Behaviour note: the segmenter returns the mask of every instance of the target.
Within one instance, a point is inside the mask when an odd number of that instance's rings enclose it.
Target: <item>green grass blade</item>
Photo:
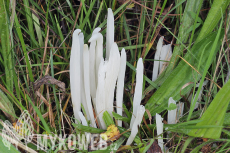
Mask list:
[[[15,16],[15,23],[17,34],[21,43],[22,49],[25,57],[26,63],[27,69],[28,67],[29,77],[31,82],[34,82],[34,80],[32,72],[31,66],[29,62],[29,58],[27,52],[26,46],[24,41],[22,33],[19,22],[16,14]]]
[[[58,121],[59,129],[61,129],[61,124],[60,115],[60,111],[61,107],[60,109],[60,103],[58,99],[57,100],[56,91],[55,85],[52,85],[54,97],[55,98],[56,108]],[[54,73],[53,58],[53,53],[51,49],[50,52],[50,59],[51,71],[51,75],[54,79]]]
[[[36,107],[38,106],[35,106],[28,95],[26,95],[27,98],[30,103],[34,109],[41,121],[47,133],[48,134],[52,133],[51,132],[49,127],[42,115],[38,108]]]
[[[194,138],[195,137],[189,137],[185,142],[183,145],[183,147],[181,151],[181,153],[184,153],[186,150],[188,146],[192,141]]]
[[[126,1],[126,2],[122,4],[119,8],[115,9],[117,10],[113,12],[114,16],[118,14],[129,2],[130,1]],[[102,29],[103,25],[104,27],[107,22],[107,20],[103,21],[98,27],[101,27]],[[104,2],[104,4],[105,4],[105,3]]]
[[[26,22],[27,20],[29,30],[30,36],[31,39],[35,40],[35,37],[33,25],[33,20],[32,15],[30,10],[29,1],[27,0],[23,0],[25,12],[26,12]],[[35,45],[32,43],[34,41],[31,41],[31,47]]]
[[[38,39],[38,40],[40,47],[43,47],[44,45],[42,34],[42,31],[40,25],[41,27],[38,17],[36,15],[32,14],[32,17],[34,21],[33,21],[35,28]]]
[[[103,2],[102,0],[99,8],[94,22],[93,28],[94,30],[96,26],[100,15],[103,7]]]
[[[67,57],[67,53],[65,43],[63,34],[61,30],[61,28],[58,22],[56,15],[55,14],[55,19],[58,31],[59,37],[60,35],[60,40],[62,44],[62,46],[64,49],[63,48],[64,52],[64,57],[66,58]]]
[[[75,20],[76,17],[75,12],[73,8],[72,3],[71,4],[69,0],[66,0],[66,1],[70,8],[71,12],[72,15]]]
[[[90,25],[89,17],[92,11],[94,5],[96,1],[97,0],[94,0],[92,1],[88,10],[87,12],[86,9],[84,1],[86,0],[81,0],[83,5],[83,8],[86,14],[82,23],[78,25],[80,25],[80,26],[79,30],[80,28],[82,31],[85,26],[86,22],[88,22],[88,26],[89,26],[91,32],[92,32],[91,23]]]

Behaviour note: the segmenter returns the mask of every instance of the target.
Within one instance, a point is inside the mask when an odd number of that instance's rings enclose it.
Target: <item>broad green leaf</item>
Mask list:
[[[105,132],[105,130],[92,127],[81,125],[83,124],[78,124],[72,123],[73,126],[78,130],[84,132],[92,133],[96,133],[101,134],[99,133]]]
[[[191,121],[181,123],[173,124],[164,124],[163,127],[165,130],[173,132],[178,133],[188,134],[191,130],[191,129],[198,128],[194,125],[202,121],[198,120],[193,120]],[[149,128],[153,130],[156,128],[156,124],[155,124],[148,125]],[[143,128],[146,130],[147,130],[147,128],[144,124]],[[203,127],[199,127],[202,128],[207,128],[207,126],[201,126]]]
[[[222,19],[220,26],[220,27],[216,36],[215,41],[214,40],[210,53],[209,51],[208,59],[206,61],[202,76],[201,81],[200,79],[200,84],[198,88],[197,93],[199,93],[200,93],[202,86],[203,83],[206,75],[210,66],[213,61],[213,58],[216,54],[215,53],[218,45],[217,45],[220,40],[222,40],[222,36],[220,36],[221,32],[221,28],[223,23],[223,21]],[[186,120],[190,120],[190,118],[195,107],[195,103],[198,99],[198,94],[197,94],[193,100],[192,98],[192,100],[193,103],[191,103],[188,119]],[[202,53],[200,57],[200,62],[198,64],[198,72],[200,69],[200,67],[202,63],[201,61],[203,60],[203,56],[205,56],[202,51]],[[196,81],[195,82],[196,84]],[[195,91],[195,88],[194,89]]]
[[[228,106],[230,101],[230,93],[229,95],[230,89],[230,79],[220,90],[217,94],[214,99],[211,103],[208,108],[200,119],[202,122],[197,123],[196,127],[197,126],[201,126],[208,125],[221,126],[219,127],[213,128],[197,129],[191,130],[189,133],[190,136],[201,137],[207,138],[216,139],[220,138],[220,135],[223,127],[224,119],[226,112]]]
[[[112,124],[114,124],[113,120],[109,113],[106,111],[103,113],[103,119],[107,127],[111,125]]]
[[[6,95],[0,90],[0,110],[2,110],[7,117],[11,122],[14,122],[16,119],[16,117],[14,109],[12,104]]]
[[[20,153],[10,142],[5,139],[0,135],[0,152],[5,153]]]
[[[187,33],[190,33],[193,29],[193,27],[190,27],[187,31]],[[197,23],[195,29],[198,28],[201,24],[202,23]]]
[[[224,120],[224,125],[227,125],[225,126],[230,125],[230,113],[226,113]],[[194,119],[199,117],[202,112],[202,110],[198,110],[194,112],[193,113],[191,117],[191,119]],[[181,122],[187,119],[188,117],[188,115],[186,115],[179,119],[180,121]]]
[[[188,12],[191,17],[195,20],[196,16],[196,13],[195,13],[191,11],[189,12]],[[199,16],[197,19],[197,22],[201,23],[202,25],[203,23],[203,22],[201,18]]]
[[[224,120],[224,125],[230,125],[230,113],[226,113]]]
[[[130,122],[130,119],[122,116],[114,112],[112,112],[113,116],[116,120],[121,120],[125,122]]]
[[[171,110],[173,110],[177,108],[177,105],[172,103],[170,103],[169,107],[166,109]]]

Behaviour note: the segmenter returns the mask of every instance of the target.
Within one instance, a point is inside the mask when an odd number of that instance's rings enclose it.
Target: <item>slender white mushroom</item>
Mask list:
[[[118,47],[116,43],[113,43],[112,48],[111,46],[110,56],[108,62],[106,73],[105,84],[105,88],[106,92],[105,97],[106,105],[106,109],[111,116],[112,116],[113,109],[114,95],[115,87],[119,72],[120,64],[120,55]]]
[[[99,67],[101,60],[102,57],[103,59],[103,37],[101,33],[96,33],[100,31],[100,28],[96,28],[93,33],[92,37],[89,40],[90,43],[91,41],[90,47],[90,51],[95,55],[89,55],[92,56],[94,56],[94,59],[90,58],[92,59],[90,62],[93,62],[93,65],[91,65],[91,69],[90,76],[92,84],[91,85],[91,94],[94,105],[94,107],[96,107],[95,104],[96,93],[98,77],[98,73]]]
[[[106,60],[108,60],[110,56],[110,53],[112,45],[114,42],[114,16],[111,8],[108,8],[107,20],[107,24],[106,37]]]
[[[163,42],[163,38],[165,37],[160,37],[160,38],[157,44],[157,48],[154,58],[155,61],[154,62],[153,68],[152,81],[155,81],[156,80],[158,76],[159,66],[160,55],[162,48]]]
[[[172,53],[171,44],[165,45],[163,45],[163,38],[165,37],[160,37],[160,38],[157,45],[157,50],[155,54],[154,61],[155,59],[153,67],[152,81],[155,81],[160,73],[165,69],[166,66],[167,68],[167,63],[163,61],[169,61],[171,57]]]
[[[89,116],[88,118],[90,119],[92,127],[96,127],[96,124],[94,122],[94,118],[92,106],[90,94],[90,86],[89,71],[89,54],[88,45],[86,44],[84,45],[83,54],[83,60],[84,76],[84,85],[86,100],[87,107],[89,112]]]
[[[79,116],[81,119],[82,125],[87,126],[88,126],[88,124],[85,117],[81,111],[79,111]]]
[[[71,95],[73,107],[74,117],[78,120],[80,121],[79,113],[81,109],[81,78],[79,74],[81,74],[80,54],[80,47],[79,34],[81,31],[82,30],[78,29],[74,31],[73,35],[71,52],[70,61],[70,83]],[[78,122],[76,121],[75,121],[76,123]]]
[[[99,27],[98,27],[94,29],[92,34],[95,34],[100,32],[101,28]]]
[[[85,117],[81,111],[79,111],[79,115],[81,119],[82,123],[83,124],[81,125],[88,126],[87,122]],[[88,145],[90,141],[91,133],[85,132],[85,134],[87,143]]]
[[[124,85],[125,72],[126,68],[126,53],[124,47],[121,52],[121,57],[120,66],[118,78],[117,85],[116,101],[117,110],[117,114],[121,115],[122,116],[123,99]],[[122,127],[122,121],[120,120],[118,120],[118,126]]]
[[[162,116],[156,113],[156,124],[158,139],[158,144],[163,152],[164,146],[163,148],[164,144],[163,141],[163,137],[161,136],[163,133],[163,122],[162,124],[163,118],[161,117]]]
[[[131,134],[128,139],[126,143],[126,145],[130,145],[133,141],[138,131],[138,127],[141,123],[145,110],[145,107],[142,105],[141,105],[137,108],[138,110],[137,115],[134,122],[132,127],[131,130]]]
[[[137,61],[136,76],[136,83],[134,95],[133,104],[133,112],[130,124],[130,129],[133,125],[134,121],[137,116],[137,109],[139,108],[141,101],[142,97],[142,93],[143,79],[143,65],[142,58],[139,58],[138,63]]]
[[[86,119],[90,119],[89,111],[87,105],[86,98],[84,82],[84,76],[83,61],[83,57],[84,41],[84,37],[83,33],[81,33],[79,34],[80,48],[80,62],[81,70],[80,74],[81,82],[80,81],[81,87],[81,102],[85,110]]]
[[[95,54],[96,40],[90,42],[89,57],[90,61],[89,59],[90,69],[89,67],[90,71],[90,94],[92,97],[92,99],[96,97],[96,79],[95,64]]]
[[[173,109],[175,110],[169,110],[168,113],[168,124],[175,124],[176,123],[177,115],[176,117],[177,111],[177,109]],[[175,102],[171,96],[168,101],[168,107],[171,103],[176,105],[176,100]]]
[[[102,57],[101,62],[99,67],[98,76],[98,85],[96,95],[96,109],[97,117],[99,121],[99,124],[102,129],[106,129],[106,126],[103,120],[103,113],[105,110],[105,95],[107,91],[106,92],[104,87],[105,85],[105,76],[107,63],[105,62],[104,61]]]
[[[97,40],[96,51],[95,56],[96,54],[95,61],[96,59],[95,63],[96,61],[96,66],[95,70],[96,74],[95,73],[96,77],[96,81],[98,76],[98,71],[101,59],[103,56],[103,37],[101,33],[98,33],[97,36]],[[97,84],[96,85],[97,87]]]

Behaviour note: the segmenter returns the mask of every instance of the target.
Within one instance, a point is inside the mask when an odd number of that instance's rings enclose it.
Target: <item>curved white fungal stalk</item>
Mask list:
[[[95,76],[97,81],[97,79],[98,75],[98,71],[101,60],[101,59],[103,56],[103,37],[101,33],[97,33],[95,32],[99,30],[99,27],[98,30],[95,30],[92,36],[89,41],[90,42],[95,42],[96,40],[95,55]],[[96,83],[96,88],[97,86],[97,82]]]
[[[96,63],[95,67],[95,71],[96,79],[97,80],[99,67],[101,60],[102,57],[103,59],[103,37],[101,33],[98,33],[97,36],[97,43],[95,53],[95,65]],[[96,83],[96,88],[97,86],[97,82]]]
[[[82,123],[82,125],[87,126],[88,126],[87,122],[85,118],[85,117],[81,111],[79,111],[79,115],[81,119]],[[89,144],[91,135],[91,133],[89,133],[85,132],[86,139],[88,144]]]
[[[163,38],[165,37],[160,37],[160,38],[157,44],[157,49],[154,57],[155,58],[153,59],[158,61],[154,61],[153,69],[152,80],[153,81],[155,81],[157,79],[158,75],[159,66],[160,54],[162,48],[163,42]]]
[[[138,63],[137,61],[136,76],[136,83],[134,95],[133,104],[133,112],[130,124],[130,129],[133,125],[134,121],[137,116],[137,110],[139,107],[141,102],[142,96],[143,79],[143,65],[142,58],[139,58]]]
[[[121,115],[122,117],[122,108],[123,100],[124,84],[125,73],[126,67],[126,53],[124,47],[121,52],[121,56],[120,67],[118,78],[117,85],[117,89],[116,98],[117,114]],[[122,127],[122,121],[120,120],[118,120],[118,126]]]
[[[86,113],[85,116],[86,114],[86,119],[90,119],[90,114],[87,106],[86,97],[84,82],[84,74],[83,61],[83,57],[84,41],[84,37],[83,33],[81,33],[79,34],[80,46],[80,62],[81,70],[80,74],[81,80],[80,85],[81,83],[81,102],[84,108]]]
[[[92,36],[89,40],[90,44],[90,57],[91,55],[90,62],[90,76],[91,90],[91,95],[93,100],[94,106],[95,108],[95,103],[96,93],[98,77],[98,71],[101,60],[102,57],[103,59],[103,37],[101,33],[97,33],[102,29],[100,28],[96,28],[93,32]],[[92,52],[92,56],[91,54]]]
[[[153,70],[152,81],[155,81],[160,73],[167,67],[167,62],[163,62],[165,61],[169,61],[171,57],[172,53],[171,44],[165,45],[163,45],[163,38],[165,37],[161,36],[159,40],[157,46],[157,50],[155,54],[154,60],[156,61],[154,61]]]
[[[108,60],[110,56],[110,53],[112,45],[114,42],[114,16],[111,8],[108,8],[107,20],[107,24],[106,37],[106,60]]]
[[[79,74],[81,74],[80,54],[80,47],[79,34],[81,31],[80,29],[76,29],[73,34],[72,44],[70,60],[70,83],[71,95],[73,107],[74,117],[78,120],[80,121],[79,113],[81,109],[81,78]],[[77,123],[77,121],[74,122]]]
[[[106,126],[103,120],[103,113],[105,110],[105,95],[107,91],[106,92],[104,87],[105,85],[105,76],[107,63],[105,63],[102,57],[101,62],[99,67],[98,76],[98,85],[96,93],[96,111],[97,117],[99,121],[99,123],[102,129],[106,129]]]
[[[162,116],[156,113],[156,124],[158,139],[158,144],[163,152],[164,147],[162,146],[164,145],[163,141],[163,137],[161,136],[163,133],[163,122],[162,124],[163,118],[161,117]]]
[[[169,110],[168,113],[168,124],[175,124],[176,123],[177,115],[176,116],[177,112],[177,109],[173,109],[175,110]],[[170,97],[168,101],[168,106],[172,103],[176,105],[176,101],[172,99],[174,98]]]
[[[105,88],[106,92],[105,97],[106,105],[106,109],[111,116],[112,116],[113,108],[114,96],[114,92],[116,83],[118,76],[120,65],[120,55],[118,47],[116,43],[113,43],[112,48],[111,46],[110,56],[108,62],[106,73],[105,82]]]
[[[90,68],[89,66],[90,72],[90,94],[92,97],[93,100],[96,96],[96,77],[95,73],[96,75],[95,68],[95,53],[96,39],[95,41],[91,41],[90,46],[89,53],[90,51],[89,57],[90,61],[89,59]]]
[[[92,34],[95,34],[100,32],[101,28],[99,27],[98,27],[94,29]]]
[[[131,134],[128,139],[126,143],[126,145],[130,145],[133,141],[138,131],[138,127],[141,123],[145,110],[145,107],[142,105],[141,105],[137,108],[138,110],[137,115],[134,122],[131,130]]]
[[[79,111],[79,116],[81,119],[82,125],[87,126],[88,126],[87,122],[85,117],[81,111]]]
[[[96,125],[94,119],[93,111],[92,106],[90,94],[90,86],[89,71],[89,54],[88,45],[86,44],[84,45],[83,54],[83,60],[84,76],[84,86],[85,90],[86,102],[89,113],[88,119],[89,118],[91,122],[91,125],[94,127],[96,127]]]

